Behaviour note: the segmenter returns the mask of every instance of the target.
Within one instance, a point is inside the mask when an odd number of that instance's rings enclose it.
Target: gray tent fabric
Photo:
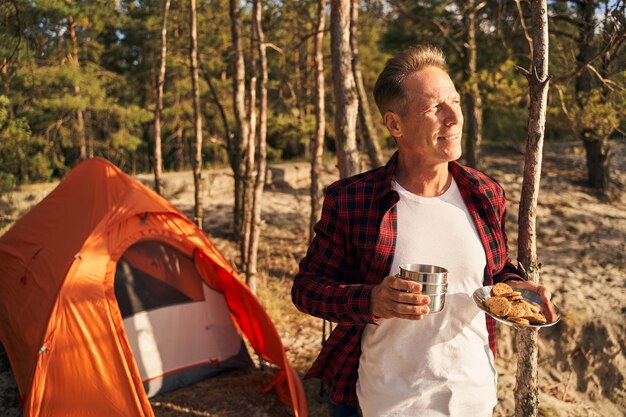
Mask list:
[[[131,245],[117,262],[114,286],[115,294],[137,365],[142,376],[144,388],[149,398],[176,389],[189,385],[227,371],[253,368],[254,364],[241,337],[237,333],[229,315],[223,295],[207,286],[196,271],[193,259],[167,243],[154,240],[143,240]],[[181,353],[192,350],[193,363],[188,364]],[[189,343],[206,343],[206,351]],[[211,313],[216,317],[217,323],[212,320]],[[177,344],[172,355],[172,344]],[[219,347],[219,343],[225,343],[226,347]],[[164,356],[177,356],[174,360]],[[154,362],[160,364],[155,369]]]

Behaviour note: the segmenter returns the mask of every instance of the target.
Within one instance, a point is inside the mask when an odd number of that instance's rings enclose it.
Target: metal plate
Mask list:
[[[557,317],[555,321],[544,324],[528,324],[528,325],[516,323],[497,316],[489,312],[483,303],[491,297],[490,291],[493,286],[485,286],[475,290],[472,297],[477,307],[492,317],[499,322],[509,326],[539,328],[552,326],[560,321],[561,315],[559,309],[553,304]],[[517,288],[513,288],[514,291],[520,292],[524,299],[529,302],[533,301],[540,305],[541,311],[545,317],[547,308],[540,298],[539,294],[529,290]]]

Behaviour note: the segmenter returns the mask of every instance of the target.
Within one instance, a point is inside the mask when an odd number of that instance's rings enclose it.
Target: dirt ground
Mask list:
[[[538,210],[538,250],[543,282],[553,290],[553,302],[561,309],[562,320],[555,326],[541,330],[539,334],[539,369],[540,415],[546,417],[609,417],[626,415],[626,325],[625,321],[626,249],[626,144],[615,142],[613,146],[613,176],[622,195],[610,203],[585,186],[584,150],[577,144],[550,144],[546,146]],[[322,321],[297,312],[290,299],[291,280],[306,249],[309,205],[308,192],[308,163],[292,163],[270,167],[270,184],[264,194],[262,239],[259,251],[261,277],[257,295],[272,318],[282,338],[290,360],[300,375],[304,374],[320,350]],[[264,394],[259,390],[273,377],[270,369],[224,375],[151,399],[156,417],[220,416],[239,417],[289,416],[291,412],[272,394]],[[233,262],[237,261],[237,248],[230,233],[232,222],[232,180],[226,170],[205,171],[208,191],[204,222],[205,230],[216,245]],[[505,189],[509,203],[507,223],[512,260],[516,257],[518,208],[522,179],[523,155],[513,150],[484,151],[484,170],[498,180]],[[496,362],[499,373],[498,405],[493,416],[513,416],[516,361],[515,330],[498,323],[498,353]],[[53,185],[39,185],[4,197],[0,204],[4,228],[49,192]],[[191,173],[167,173],[165,196],[189,216],[193,207],[193,184]],[[0,357],[0,416],[17,417],[22,413],[16,406],[19,396],[5,357]],[[304,380],[310,417],[327,416],[327,405],[320,400],[319,380]],[[334,169],[328,168],[324,178],[326,184],[335,179]],[[149,182],[149,175],[137,177],[142,181]]]

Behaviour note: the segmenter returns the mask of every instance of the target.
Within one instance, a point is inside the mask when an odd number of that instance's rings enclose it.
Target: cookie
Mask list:
[[[513,317],[508,317],[507,319],[512,322],[519,324],[525,325],[529,325],[530,324],[529,320],[523,318]]]
[[[530,305],[531,310],[535,313],[537,313],[541,311],[541,308],[538,303],[534,302],[531,302]]]
[[[521,293],[513,291],[511,294],[502,295],[511,301],[523,300]]]
[[[503,283],[497,283],[492,287],[491,291],[491,295],[495,297],[500,296],[513,292],[512,288],[507,284]]]
[[[513,304],[512,304],[510,309],[507,315],[507,319],[514,318],[521,318],[526,316],[526,310],[522,304],[520,303],[515,303]]]
[[[511,304],[506,298],[502,297],[494,296],[485,301],[485,304],[488,310],[493,314],[499,317],[505,317],[509,312],[511,308]]]
[[[534,301],[524,299],[521,292],[504,283],[497,283],[491,287],[491,298],[483,301],[486,310],[495,317],[503,318],[520,326],[537,325],[545,325],[548,321],[542,311],[541,305]]]
[[[546,324],[547,320],[543,314],[539,312],[536,312],[531,320],[530,318],[529,321],[532,324],[539,324],[541,325]]]
[[[534,312],[532,309],[531,305],[525,300],[520,300],[521,305],[522,304],[526,311],[526,315],[524,316],[528,316],[532,317],[534,316]]]

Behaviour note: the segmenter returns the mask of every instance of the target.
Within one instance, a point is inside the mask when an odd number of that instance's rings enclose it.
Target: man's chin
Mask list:
[[[462,150],[460,149],[456,149],[458,150],[453,150],[447,153],[448,155],[449,162],[454,161],[456,161],[461,158],[462,154]]]

